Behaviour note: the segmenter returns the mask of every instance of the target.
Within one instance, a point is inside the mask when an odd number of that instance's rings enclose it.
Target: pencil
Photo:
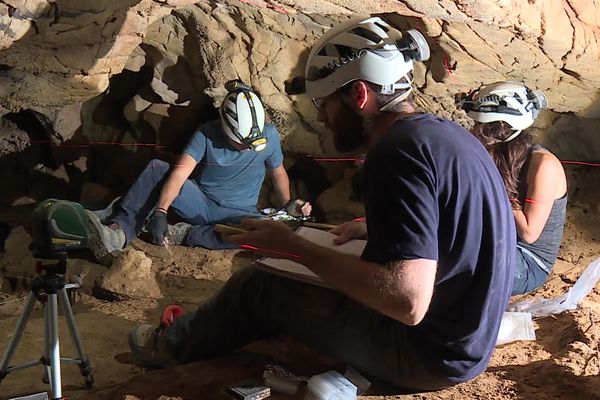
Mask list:
[[[248,232],[248,231],[242,228],[232,226],[223,224],[216,224],[214,227],[215,231],[220,233],[229,234],[237,234],[244,233]]]
[[[301,225],[308,227],[319,229],[323,229],[327,230],[335,228],[337,225],[328,224],[324,223],[320,223],[307,221],[303,221],[302,223],[301,221]]]

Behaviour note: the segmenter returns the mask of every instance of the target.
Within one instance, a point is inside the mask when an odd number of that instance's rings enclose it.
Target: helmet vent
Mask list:
[[[335,47],[337,51],[337,53],[340,58],[349,56],[353,54],[352,50],[350,47],[342,45],[335,45]]]
[[[353,28],[350,32],[360,37],[362,37],[367,39],[376,44],[379,44],[382,40],[382,38],[380,37],[375,33],[362,27]]]
[[[516,100],[521,104],[525,103],[524,102],[522,98],[515,93],[514,92],[513,96],[515,99]]]
[[[382,24],[378,22],[374,22],[374,24],[385,32],[389,32],[389,28],[385,25]]]
[[[224,110],[226,114],[230,116],[231,118],[236,119],[237,119],[237,115],[234,111],[229,108],[225,108]]]

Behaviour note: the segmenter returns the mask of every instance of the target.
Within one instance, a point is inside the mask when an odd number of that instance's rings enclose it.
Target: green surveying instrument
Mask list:
[[[11,372],[39,365],[45,366],[43,382],[50,384],[51,400],[63,400],[61,380],[61,363],[69,363],[78,365],[86,387],[92,388],[94,381],[89,360],[82,346],[67,293],[67,289],[78,289],[80,284],[74,283],[65,284],[64,276],[67,268],[67,258],[66,251],[87,247],[88,233],[86,212],[80,204],[63,200],[48,199],[40,203],[36,208],[33,215],[33,230],[32,235],[35,258],[56,260],[56,263],[44,264],[40,261],[37,262],[36,271],[39,275],[33,282],[23,311],[16,325],[14,333],[0,362],[0,382]],[[19,343],[36,301],[43,304],[45,325],[44,334],[44,353],[40,359],[10,366],[10,361]],[[63,311],[69,331],[79,358],[64,358],[60,356],[58,326],[58,309],[59,301]]]

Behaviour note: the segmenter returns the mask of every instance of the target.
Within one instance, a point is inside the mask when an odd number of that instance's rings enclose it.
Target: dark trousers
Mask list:
[[[187,180],[182,187],[178,195],[170,206],[181,218],[192,225],[182,245],[189,246],[199,246],[211,249],[226,249],[237,248],[237,245],[223,241],[219,233],[214,231],[214,224],[227,222],[237,223],[245,217],[260,215],[256,208],[243,207],[237,208],[223,207],[207,197],[193,181]],[[135,239],[145,223],[149,215],[155,208],[162,188],[168,176],[170,168],[169,164],[155,159],[150,162],[126,194],[121,200],[109,222],[114,222],[120,225],[125,233],[127,243]]]
[[[253,341],[270,337],[279,334],[287,334],[299,341],[356,369],[366,375],[399,387],[420,390],[433,390],[449,386],[449,381],[425,371],[418,353],[418,345],[410,339],[407,326],[360,304],[334,290],[289,279],[258,270],[253,267],[247,267],[234,274],[223,287],[194,313],[184,314],[167,330],[166,341],[168,350],[181,364],[227,354]]]

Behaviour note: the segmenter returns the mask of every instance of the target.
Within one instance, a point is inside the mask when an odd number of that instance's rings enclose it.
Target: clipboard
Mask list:
[[[320,277],[305,266],[297,262],[284,258],[277,258],[272,257],[264,257],[255,261],[257,268],[270,273],[308,283],[326,287],[330,287]],[[341,245],[337,245],[332,241],[337,235],[317,229],[306,227],[301,227],[296,231],[296,235],[324,247],[346,254],[360,256],[365,248],[367,241],[359,239],[351,240]]]

